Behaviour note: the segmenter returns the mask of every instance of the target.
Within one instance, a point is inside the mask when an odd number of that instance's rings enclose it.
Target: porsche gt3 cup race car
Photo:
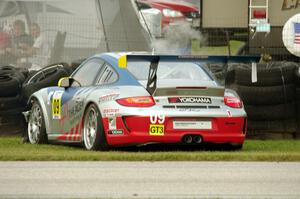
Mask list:
[[[89,150],[105,150],[113,146],[149,144],[153,143],[200,144],[205,142],[216,143],[228,143],[241,148],[244,142],[246,131],[246,114],[241,101],[236,92],[219,85],[206,68],[206,62],[257,62],[256,57],[225,57],[219,56],[199,57],[134,54],[104,53],[92,57],[83,62],[73,73],[70,77],[61,78],[57,87],[50,87],[39,90],[30,97],[29,104],[31,108],[28,114],[28,135],[30,143],[34,144],[45,143],[49,141],[55,141],[67,143],[82,143]]]

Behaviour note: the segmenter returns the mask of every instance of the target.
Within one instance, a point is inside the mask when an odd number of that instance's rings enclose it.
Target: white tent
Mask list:
[[[0,27],[11,35],[11,30],[12,24],[15,20],[20,19],[24,21],[27,25],[26,31],[29,35],[28,23],[35,22],[39,24],[43,33],[47,38],[52,50],[57,53],[52,53],[52,62],[65,61],[67,62],[76,59],[84,58],[97,53],[108,51],[150,51],[150,39],[149,35],[145,30],[140,23],[139,17],[133,0],[29,0],[0,0]]]

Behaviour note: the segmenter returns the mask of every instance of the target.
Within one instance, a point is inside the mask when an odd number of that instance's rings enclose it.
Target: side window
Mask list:
[[[73,76],[74,79],[78,81],[81,85],[82,86],[91,86],[94,82],[98,74],[104,63],[104,61],[97,59],[93,59],[83,65]],[[71,86],[77,86],[75,84]]]
[[[102,69],[101,69],[97,83],[98,84],[106,84],[115,82],[118,78],[118,76],[114,70],[107,64],[105,64],[103,68],[102,66]]]
[[[140,10],[147,9],[148,9],[152,7],[148,5],[141,2],[136,1],[136,3],[139,11]]]

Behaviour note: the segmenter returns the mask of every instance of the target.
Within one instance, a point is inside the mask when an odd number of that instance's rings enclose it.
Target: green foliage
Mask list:
[[[193,40],[192,43],[192,54],[195,55],[228,55],[228,46],[213,46],[215,47],[207,46],[201,46],[200,41],[198,40]],[[236,55],[239,50],[245,43],[240,41],[232,40],[230,42],[231,55]]]

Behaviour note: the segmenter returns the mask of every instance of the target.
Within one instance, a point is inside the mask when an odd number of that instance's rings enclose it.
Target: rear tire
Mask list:
[[[89,150],[107,150],[109,149],[103,127],[101,114],[96,105],[94,104],[90,104],[92,105],[89,105],[85,112],[84,119],[83,139],[83,143],[86,149]]]

